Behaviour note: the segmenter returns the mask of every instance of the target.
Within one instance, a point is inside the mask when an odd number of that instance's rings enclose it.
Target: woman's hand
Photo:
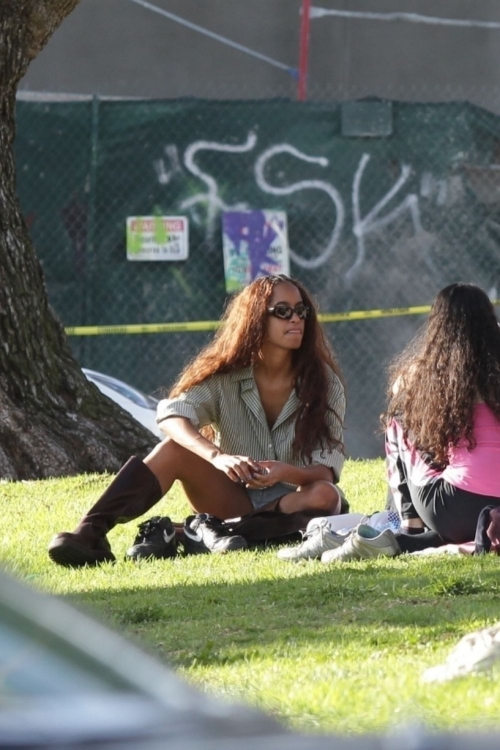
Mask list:
[[[233,482],[248,485],[252,482],[255,474],[260,471],[259,463],[249,457],[237,455],[218,453],[211,461],[212,465],[219,470],[225,473]]]
[[[490,511],[490,524],[487,529],[487,535],[491,542],[491,551],[495,552],[500,555],[500,507],[496,507]]]
[[[287,471],[288,465],[282,462],[276,461],[258,461],[258,469],[253,471],[253,477],[247,484],[248,487],[252,489],[260,489],[272,486],[279,482],[286,481]]]

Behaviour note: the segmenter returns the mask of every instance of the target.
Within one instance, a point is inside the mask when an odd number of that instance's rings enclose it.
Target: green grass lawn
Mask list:
[[[92,475],[66,479],[0,484],[3,513],[0,522],[1,559],[4,566],[35,587],[69,599],[141,643],[192,682],[219,695],[245,700],[272,713],[289,725],[304,731],[372,732],[419,719],[432,728],[465,729],[498,727],[500,698],[499,672],[466,678],[442,685],[425,685],[419,681],[424,668],[441,662],[462,635],[500,620],[499,559],[454,557],[381,559],[326,567],[316,560],[289,564],[277,560],[275,550],[239,552],[219,557],[209,555],[135,564],[122,559],[137,530],[134,523],[113,529],[109,539],[119,562],[96,569],[69,570],[52,565],[45,550],[53,532],[72,529],[81,515],[109,483],[109,477]],[[369,512],[383,508],[385,497],[383,461],[351,461],[346,464],[342,483],[354,511]],[[152,511],[180,520],[188,511],[181,490],[177,488]]]

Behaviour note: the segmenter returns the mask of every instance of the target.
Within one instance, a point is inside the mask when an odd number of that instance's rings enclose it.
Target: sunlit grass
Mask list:
[[[145,644],[147,648],[199,686],[230,698],[242,698],[273,713],[288,724],[306,731],[371,732],[418,719],[435,728],[464,729],[497,725],[500,696],[498,674],[469,677],[442,686],[421,684],[420,677],[425,668],[440,662],[461,636],[472,630],[495,623],[499,618],[498,558],[413,558],[407,556],[326,567],[316,560],[285,564],[276,558],[275,550],[237,552],[226,556],[198,556],[135,564],[123,560],[125,552],[135,535],[135,523],[115,528],[109,536],[118,563],[94,569],[69,570],[52,565],[46,553],[47,542],[56,531],[72,529],[80,516],[108,485],[110,478],[93,475],[67,479],[0,484],[3,513],[0,522],[1,559],[5,567],[38,588],[67,598]],[[385,499],[384,469],[381,461],[349,461],[346,465],[342,483],[354,511],[369,512],[383,507]],[[168,514],[178,521],[189,512],[181,491],[178,487],[148,515]]]

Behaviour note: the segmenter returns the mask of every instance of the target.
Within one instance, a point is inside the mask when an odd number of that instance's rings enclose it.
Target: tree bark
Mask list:
[[[49,306],[43,275],[22,216],[15,190],[15,168],[13,155],[16,89],[30,62],[43,47],[58,26],[80,0],[11,0],[0,4],[0,477],[14,479],[40,478],[86,472],[115,471],[133,453],[142,456],[155,444],[155,437],[87,381],[70,351],[62,326]]]

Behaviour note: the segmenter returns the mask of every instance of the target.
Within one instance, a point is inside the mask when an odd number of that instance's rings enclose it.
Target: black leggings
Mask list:
[[[415,534],[409,534],[401,533],[398,537],[398,542],[401,552],[413,553],[431,547],[438,547],[442,546],[447,542],[436,531],[428,531]],[[488,536],[487,531],[491,522],[490,515],[490,511],[496,506],[488,505],[483,508],[479,515],[474,540],[474,554],[484,554],[490,551],[491,547],[491,541]]]
[[[386,448],[389,484],[404,527],[414,528],[425,527],[439,536],[443,544],[449,542],[458,544],[474,540],[480,512],[487,506],[500,507],[500,498],[476,494],[456,487],[440,477],[428,459],[406,445],[399,425],[394,419],[386,434]]]
[[[413,505],[426,527],[440,535],[444,540],[454,543],[461,543],[474,540],[480,513],[487,506],[496,507],[500,506],[500,498],[476,494],[455,487],[442,479],[438,479],[432,483],[423,487],[413,487],[409,482],[408,487]]]

